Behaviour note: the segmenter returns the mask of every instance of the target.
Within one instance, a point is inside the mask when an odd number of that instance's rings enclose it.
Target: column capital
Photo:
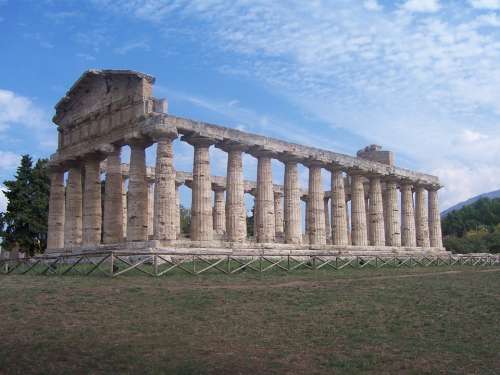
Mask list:
[[[264,157],[271,158],[277,158],[278,154],[274,151],[265,148],[261,146],[252,146],[248,151],[248,153],[256,158]]]
[[[132,134],[124,139],[124,143],[130,147],[140,147],[144,148],[148,147],[151,143],[151,141],[147,138],[140,134]]]
[[[329,164],[324,168],[331,172],[347,172],[348,170],[348,168],[339,164],[333,163]]]
[[[276,159],[280,161],[285,164],[296,164],[302,161],[303,159],[304,158],[289,151],[285,151],[276,155]]]
[[[170,125],[155,123],[147,123],[141,130],[142,134],[148,137],[152,140],[156,142],[164,140],[172,140],[178,138],[178,133],[176,128]]]
[[[215,192],[220,191],[224,192],[226,190],[226,186],[220,183],[214,182],[212,182],[211,185],[211,189]]]
[[[188,134],[181,136],[181,140],[193,146],[206,146],[210,147],[218,142],[218,140],[212,137],[200,135],[201,134],[192,133],[194,134]]]
[[[277,198],[281,198],[283,195],[283,191],[279,190],[275,190],[273,191],[275,199]]]
[[[356,167],[348,167],[347,169],[346,167],[346,172],[349,176],[353,177],[356,176],[367,177],[368,173],[366,171]]]
[[[228,139],[225,140],[216,144],[215,143],[215,147],[220,149],[226,152],[235,151],[240,151],[244,152],[248,150],[249,146],[239,142]]]

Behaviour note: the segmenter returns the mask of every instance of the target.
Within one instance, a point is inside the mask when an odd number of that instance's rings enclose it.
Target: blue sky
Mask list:
[[[22,153],[29,153],[37,157],[46,157],[55,151],[55,127],[51,122],[54,105],[84,70],[92,68],[122,68],[142,71],[156,76],[155,95],[168,98],[170,113],[350,154],[373,142],[395,152],[397,165],[438,175],[446,186],[442,193],[442,209],[475,194],[500,188],[500,0],[400,0],[396,1],[368,0],[295,1],[145,0],[0,0],[0,180],[11,178]],[[176,168],[190,171],[193,151],[188,145],[176,142]],[[213,174],[225,174],[225,154],[213,150]],[[246,178],[255,179],[255,159],[245,157]],[[279,162],[274,163],[274,180],[279,184],[283,173]],[[302,182],[306,187],[307,171],[302,167]],[[149,164],[153,163],[153,149],[148,152]],[[183,200],[189,201],[188,192],[183,192]],[[323,173],[326,188],[329,175]]]

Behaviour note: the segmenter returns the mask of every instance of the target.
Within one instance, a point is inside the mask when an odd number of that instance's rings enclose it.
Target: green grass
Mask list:
[[[53,373],[90,374],[128,373],[161,374],[300,374],[365,373],[369,374],[500,373],[500,271],[496,269],[464,267],[431,267],[406,269],[344,269],[340,271],[300,271],[290,274],[278,271],[267,274],[247,273],[230,276],[212,274],[196,277],[179,273],[162,279],[130,274],[118,278],[69,276],[53,277],[18,275],[0,276],[0,374]]]

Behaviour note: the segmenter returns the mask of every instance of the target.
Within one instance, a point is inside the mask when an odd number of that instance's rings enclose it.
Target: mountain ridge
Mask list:
[[[472,204],[482,198],[490,198],[488,199],[500,198],[500,189],[498,190],[497,190],[477,195],[459,203],[458,203],[451,207],[441,212],[441,216],[442,218],[446,217],[446,215],[453,211],[458,210],[468,205]]]

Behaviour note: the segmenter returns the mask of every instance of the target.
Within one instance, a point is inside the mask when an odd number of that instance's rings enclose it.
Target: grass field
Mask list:
[[[327,271],[236,275],[178,276],[157,279],[145,276],[126,276],[119,278],[91,277],[0,276],[0,374],[54,373],[83,374],[135,373],[180,374],[320,374],[350,373],[426,374],[500,374],[500,268],[431,267],[407,269],[346,269],[334,272]]]

